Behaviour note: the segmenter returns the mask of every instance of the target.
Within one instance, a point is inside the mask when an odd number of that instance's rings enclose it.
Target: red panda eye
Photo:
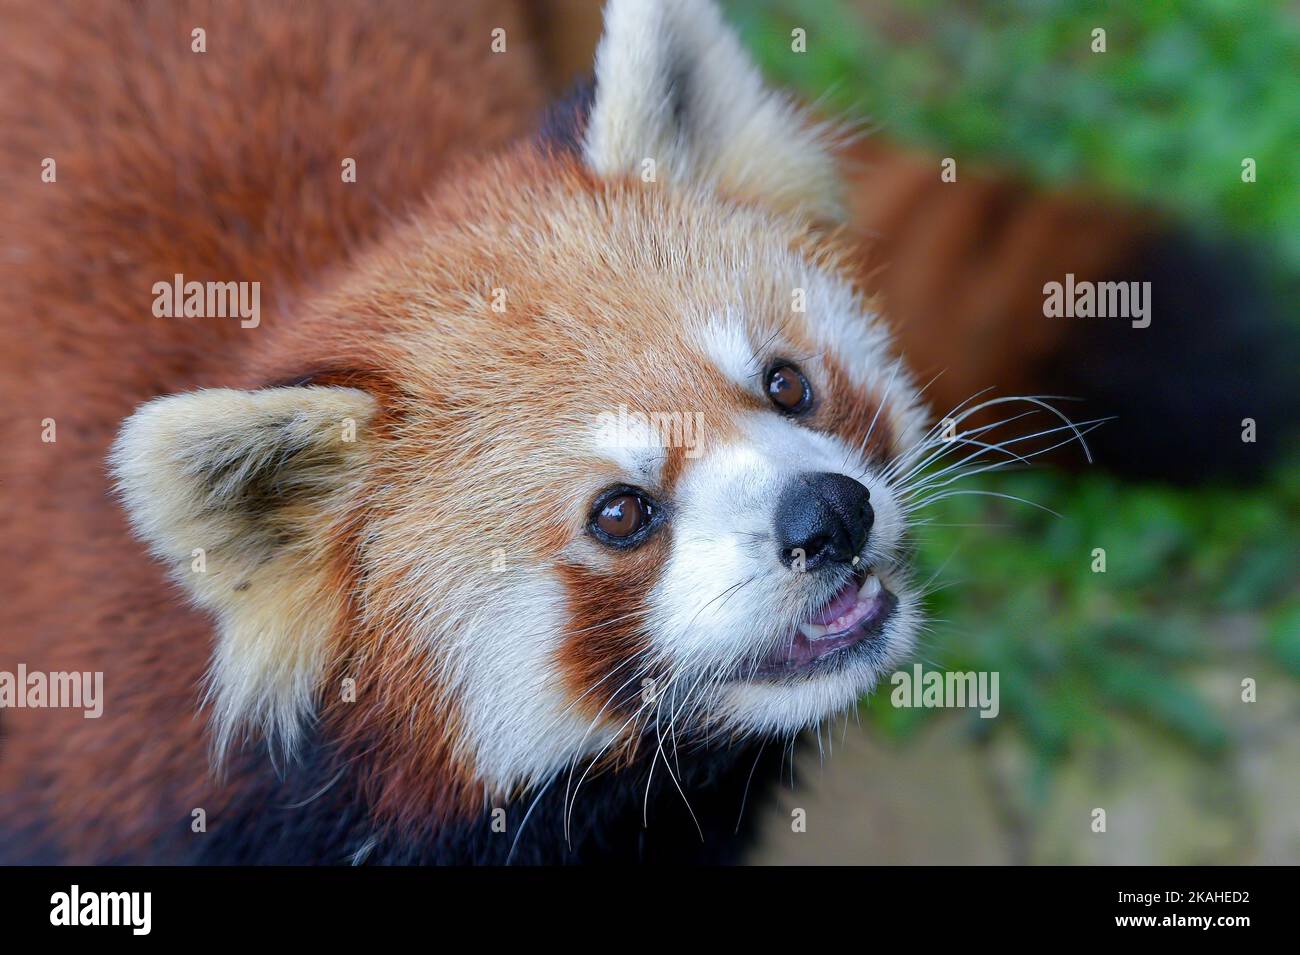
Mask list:
[[[812,389],[806,378],[795,366],[788,364],[779,364],[768,371],[765,385],[768,395],[778,410],[791,414],[797,414],[807,410],[812,402]]]
[[[597,531],[611,542],[624,542],[635,535],[649,524],[653,511],[652,506],[646,498],[634,492],[629,491],[607,498],[598,505],[592,524]]]

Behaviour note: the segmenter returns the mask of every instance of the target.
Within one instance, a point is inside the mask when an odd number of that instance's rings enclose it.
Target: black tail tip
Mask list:
[[[1180,234],[1163,234],[1149,241],[1107,277],[1108,281],[1149,283],[1148,315],[1131,321],[1122,317],[1060,318],[1073,324],[1050,372],[1063,391],[1086,399],[1075,411],[1089,418],[1115,416],[1087,437],[1097,465],[1126,475],[1190,484],[1208,481],[1247,482],[1257,479],[1295,442],[1300,393],[1296,387],[1296,370],[1300,365],[1300,326],[1277,305],[1284,296],[1267,284],[1268,272],[1244,249],[1211,244]]]

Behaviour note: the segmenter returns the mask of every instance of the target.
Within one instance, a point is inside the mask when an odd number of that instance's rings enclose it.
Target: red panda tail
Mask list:
[[[1295,366],[1295,337],[1280,320],[1259,268],[1244,249],[1211,245],[1145,209],[1084,195],[1039,191],[1011,178],[962,171],[955,181],[943,181],[939,158],[904,152],[877,139],[861,144],[850,158],[856,170],[851,195],[854,227],[864,238],[863,285],[879,297],[905,354],[921,382],[937,377],[926,394],[939,417],[977,393],[1067,396],[1081,400],[1061,406],[1075,419],[1112,418],[1086,438],[1097,464],[1120,473],[1182,482],[1257,476],[1283,446],[1297,408],[1289,377]],[[1108,317],[1095,314],[1113,282],[1124,314]],[[1066,298],[1090,285],[1095,293],[1091,308],[1076,310]],[[963,421],[962,428],[997,421],[1005,405]],[[1082,463],[1083,453],[1071,447],[1056,460]]]

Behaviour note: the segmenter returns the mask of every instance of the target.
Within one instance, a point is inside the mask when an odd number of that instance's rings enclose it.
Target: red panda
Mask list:
[[[790,739],[847,707],[908,654],[922,617],[908,547],[918,472],[943,449],[873,297],[848,213],[864,203],[838,176],[834,132],[764,85],[711,1],[609,0],[591,84],[543,112],[557,38],[526,4],[381,2],[80,4],[5,0],[0,77],[4,306],[5,494],[0,709],[0,859],[11,862],[308,863],[734,861],[747,840],[751,806],[774,781]],[[102,714],[6,701],[4,676],[102,673]],[[929,371],[938,335],[911,336],[909,359]]]
[[[11,3],[5,42],[6,320],[19,340],[4,358],[8,437],[5,596],[10,613],[0,670],[103,672],[103,716],[29,707],[5,709],[1,824],[9,860],[100,862],[525,862],[735,859],[746,790],[772,780],[790,736],[845,708],[907,654],[921,613],[909,569],[907,471],[927,445],[925,411],[880,319],[856,288],[830,131],[765,86],[711,2],[615,0],[607,5],[592,90],[562,104],[536,132],[542,77],[527,21],[512,4],[227,4],[70,7]],[[229,283],[255,283],[260,315],[209,315]]]

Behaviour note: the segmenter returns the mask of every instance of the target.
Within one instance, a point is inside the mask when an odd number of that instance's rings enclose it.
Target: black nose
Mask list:
[[[797,569],[811,570],[824,563],[849,563],[863,549],[874,520],[868,489],[857,481],[843,474],[807,472],[796,476],[782,492],[778,500],[775,515],[775,529],[782,562]]]

